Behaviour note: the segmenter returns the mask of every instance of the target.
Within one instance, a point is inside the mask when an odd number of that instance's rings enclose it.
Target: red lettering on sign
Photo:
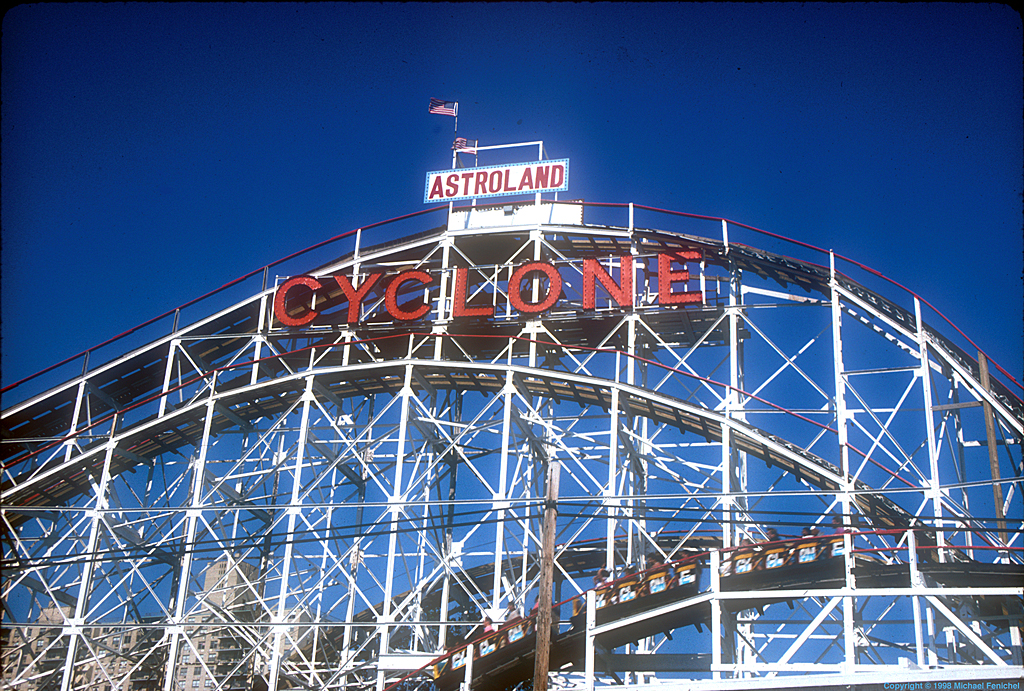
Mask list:
[[[474,194],[487,194],[487,179],[488,175],[486,171],[479,171],[476,175],[474,190]]]
[[[537,166],[535,178],[535,184],[534,189],[542,189],[547,187],[548,178],[550,169],[550,166]]]
[[[513,192],[517,191],[517,187],[509,187],[510,177],[510,169],[506,168],[504,171],[504,185],[501,191],[508,192]]]
[[[503,173],[500,169],[495,171],[491,172],[489,180],[489,191],[492,193],[496,193],[501,191],[503,180]]]
[[[564,179],[564,166],[561,164],[556,164],[552,166],[550,187],[555,188],[562,186]]]
[[[433,199],[435,196],[440,198],[444,198],[444,193],[443,195],[441,176],[436,176],[432,185],[431,186],[431,190],[428,199]]]
[[[322,277],[303,275],[290,278],[276,290],[273,300],[273,317],[283,328],[299,327],[328,319],[335,323],[357,324],[366,316],[361,309],[377,286],[383,286],[384,308],[392,320],[401,321],[418,320],[429,313],[437,297],[427,293],[435,278],[425,270],[413,269],[385,277],[385,273],[371,273],[364,276],[360,285],[353,284],[357,279],[340,273]],[[624,254],[602,264],[597,258],[583,258],[581,267],[582,279],[578,307],[589,312],[597,307],[597,288],[599,283],[607,295],[608,304],[631,310],[635,305],[635,265],[631,254]],[[562,297],[563,282],[557,267],[548,261],[532,261],[517,267],[505,286],[512,307],[522,314],[537,314],[552,309]],[[687,291],[687,282],[692,278],[687,263],[701,260],[701,251],[677,250],[658,254],[657,263],[658,305],[701,305],[702,295],[699,290]],[[477,298],[475,304],[469,304],[473,290],[471,280],[479,286],[484,270],[470,266],[455,269],[452,292],[444,297],[452,299],[452,317],[468,317],[493,318],[496,310],[493,301],[497,285]],[[441,181],[458,185],[461,174],[452,174],[460,177]],[[324,316],[324,304],[330,304],[331,315]],[[337,284],[337,290],[330,286],[330,278]],[[649,277],[653,277],[653,267],[648,268]]]
[[[470,181],[474,177],[474,173],[470,172],[466,172],[461,175],[461,179],[464,181],[463,186],[462,195],[464,196],[468,194],[468,189]]]
[[[675,251],[677,252],[658,254],[658,279],[659,303],[663,305],[701,303],[701,291],[673,292],[672,286],[673,282],[684,282],[689,280],[689,271],[685,268],[679,272],[672,269],[672,262],[676,261],[685,264],[686,261],[699,260],[700,256],[699,252],[693,251]]]
[[[525,167],[523,175],[518,190],[529,189],[533,190],[533,181],[531,168]]]
[[[317,317],[319,313],[311,308],[302,317],[292,318],[286,313],[287,294],[293,287],[301,285],[307,287],[313,291],[320,289],[323,285],[316,279],[309,276],[298,276],[288,280],[277,289],[274,300],[274,315],[281,323],[287,326],[301,326],[307,324]]]
[[[388,312],[393,318],[403,321],[408,321],[418,319],[428,312],[431,306],[426,302],[421,303],[417,309],[407,310],[399,306],[397,300],[397,294],[400,287],[406,282],[418,282],[424,285],[428,285],[433,281],[427,272],[420,270],[408,270],[400,273],[390,282],[385,293],[385,305]]]
[[[470,307],[466,305],[468,289],[468,268],[460,268],[456,270],[454,293],[453,316],[456,318],[462,317],[485,316],[493,316],[494,310],[493,305]]]
[[[518,268],[513,274],[509,282],[508,289],[511,304],[517,310],[524,313],[539,313],[551,308],[561,296],[562,288],[562,280],[558,271],[554,266],[546,262],[530,262]],[[533,303],[525,301],[521,295],[522,283],[527,276],[535,271],[545,274],[548,278],[547,294],[537,302]]]
[[[459,178],[458,174],[451,174],[447,177],[446,192],[445,196],[450,197],[455,196],[458,192],[458,182]]]
[[[623,307],[631,307],[633,303],[633,278],[632,255],[626,255],[619,258],[620,264],[620,283],[615,283],[614,279],[606,272],[597,259],[593,258],[584,258],[583,269],[583,309],[594,309],[596,305],[596,287],[595,278],[600,282],[618,306]]]
[[[346,316],[346,323],[355,323],[359,321],[361,304],[373,286],[383,274],[379,273],[375,273],[367,276],[358,289],[354,287],[347,276],[339,274],[332,275],[334,279],[345,296],[348,302],[348,308]]]

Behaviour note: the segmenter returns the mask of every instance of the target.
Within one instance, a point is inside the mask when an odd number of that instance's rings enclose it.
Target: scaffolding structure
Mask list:
[[[1014,377],[996,374],[926,302],[839,258],[796,245],[770,251],[734,241],[743,224],[627,205],[538,200],[449,210],[443,225],[367,244],[368,228],[349,236],[355,245],[310,269],[282,295],[288,276],[263,270],[251,295],[184,320],[178,312],[166,332],[97,364],[80,358],[81,372],[37,393],[21,394],[32,382],[6,386],[2,449],[4,689],[130,691],[140,670],[161,688],[348,689],[431,687],[433,664],[479,632],[485,618],[503,623],[514,609],[528,615],[537,593],[547,484],[557,468],[554,586],[564,632],[574,598],[590,611],[581,653],[550,672],[552,688],[592,688],[609,683],[719,688],[846,684],[877,680],[1013,679],[1021,676],[1023,409]],[[595,613],[593,573],[686,558],[701,565],[696,591],[644,614],[600,622]],[[728,571],[751,542],[796,542],[805,528],[830,533],[838,520],[838,574],[813,584]],[[140,631],[129,650],[110,644],[112,634]],[[231,655],[210,656],[210,640],[231,641]],[[668,623],[656,632],[638,628],[645,619]],[[639,214],[666,229],[639,227]]]

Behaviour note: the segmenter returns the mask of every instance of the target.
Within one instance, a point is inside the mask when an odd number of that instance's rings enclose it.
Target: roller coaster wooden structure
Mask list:
[[[173,691],[186,657],[198,651],[189,621],[212,609],[201,578],[217,560],[246,562],[256,576],[239,585],[248,603],[245,617],[221,616],[217,626],[233,630],[243,655],[229,665],[203,661],[203,673],[219,689],[243,675],[250,687],[344,689],[436,682],[417,670],[437,666],[442,690],[462,683],[445,644],[512,605],[525,608],[535,584],[544,469],[557,461],[569,479],[559,502],[557,584],[586,606],[587,622],[564,617],[552,653],[560,683],[593,685],[602,672],[631,683],[788,684],[796,673],[852,683],[878,673],[916,679],[1007,678],[1021,671],[1021,399],[1011,375],[991,378],[961,333],[925,322],[926,303],[855,263],[825,252],[828,266],[736,243],[741,231],[776,244],[781,237],[732,222],[632,205],[547,202],[451,209],[443,226],[366,247],[364,227],[287,258],[148,324],[127,338],[141,342],[96,365],[122,338],[34,378],[4,387],[3,423],[3,627],[29,641],[55,626],[39,622],[44,610],[62,619],[43,656],[20,648],[3,684],[22,690],[84,688],[79,675],[113,654],[127,663],[105,682],[111,688],[145,666],[162,668],[161,689]],[[350,275],[353,286],[373,271],[422,270],[440,278],[428,291],[407,286],[395,299],[429,306],[425,319],[404,323],[388,317],[383,283],[348,324],[343,290],[316,292],[317,320],[286,328],[275,318],[272,270],[287,275]],[[702,574],[692,581],[601,608],[586,581],[597,568],[646,563],[652,555]],[[798,540],[747,547],[741,539],[763,540],[764,523],[801,527],[833,514],[848,522],[841,552],[800,563]],[[521,314],[511,307],[509,277],[528,262],[545,262],[561,274],[563,298],[543,313]],[[628,306],[603,295],[594,309],[581,309],[584,259],[597,259],[610,278],[626,264],[634,273],[635,294]],[[686,279],[700,301],[686,306],[658,303],[658,255],[692,257]],[[503,668],[513,684],[530,658],[522,642],[463,657],[492,682]],[[147,649],[120,651],[93,632],[99,628],[133,631],[143,624],[160,635]],[[459,269],[469,277],[462,299],[493,306],[493,316],[457,318],[452,314]],[[640,228],[636,214],[656,215],[670,230]],[[323,253],[353,235],[356,247],[338,257]],[[864,276],[858,282],[835,267],[844,261]],[[420,212],[395,221],[391,228],[423,222]],[[251,281],[252,296],[222,307]],[[721,572],[747,559],[750,573]],[[816,256],[816,249],[796,242],[791,251]]]

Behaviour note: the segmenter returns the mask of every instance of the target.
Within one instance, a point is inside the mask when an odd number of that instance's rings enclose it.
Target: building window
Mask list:
[[[193,688],[198,688],[199,684],[199,681],[197,680],[193,680],[192,685]]]
[[[205,681],[205,687],[212,687],[213,683],[211,679],[210,681],[209,679]]]

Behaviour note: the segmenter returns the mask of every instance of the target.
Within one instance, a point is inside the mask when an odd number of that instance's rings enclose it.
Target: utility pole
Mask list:
[[[554,541],[556,525],[560,463],[556,460],[550,460],[548,464],[548,475],[546,485],[542,534],[542,551],[540,567],[540,579],[537,600],[535,666],[533,690],[538,691],[547,691],[550,653],[552,620],[552,586],[554,566]]]
[[[987,399],[983,398],[982,402],[986,433],[986,438],[993,484],[995,510],[999,531],[1000,539],[1005,545],[1007,536],[1003,510],[1003,499],[998,454],[998,449],[995,431],[995,421],[993,417],[993,410]],[[986,355],[979,350],[978,359],[980,374],[980,382],[986,393],[991,392],[989,374]]]

